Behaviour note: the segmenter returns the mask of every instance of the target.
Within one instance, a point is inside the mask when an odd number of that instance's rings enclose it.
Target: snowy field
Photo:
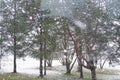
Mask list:
[[[39,61],[30,57],[26,57],[25,59],[21,58],[23,59],[17,59],[17,72],[20,73],[34,76],[38,76],[39,74],[39,69],[38,71],[39,65]],[[116,74],[102,74],[98,74],[98,76],[100,79],[101,80],[120,80],[120,73],[117,72],[120,72],[120,65],[115,65],[114,67],[110,66],[109,65],[107,61],[104,67],[103,71],[106,69],[110,71],[114,71],[113,70],[117,71]],[[2,64],[1,66],[0,73],[9,73],[13,71],[13,56],[4,56],[2,59],[1,64]],[[48,76],[63,75],[61,74],[65,73],[65,66],[62,66],[60,62],[58,60],[54,60],[53,63],[52,71],[51,69],[47,70],[47,76]],[[90,72],[89,70],[85,69],[84,68],[84,72]],[[76,67],[78,66],[75,65],[73,70],[76,71]],[[107,79],[102,79],[105,78]],[[102,75],[102,77],[100,76]]]
[[[39,61],[30,57],[25,57],[27,58],[22,59],[24,58],[18,59],[17,60],[17,72],[20,73],[33,75],[38,76],[39,74],[39,69],[38,71],[39,65]],[[0,73],[9,73],[13,71],[13,56],[5,56],[4,58],[3,56],[1,63],[2,65],[1,66]],[[55,71],[47,70],[47,74],[49,75],[56,74],[61,74],[59,72]],[[54,59],[53,66],[57,66],[61,65],[59,61],[55,60]]]

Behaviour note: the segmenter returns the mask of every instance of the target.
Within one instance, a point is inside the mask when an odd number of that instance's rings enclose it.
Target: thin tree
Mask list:
[[[13,55],[13,66],[14,64],[13,69],[13,73],[17,73],[17,66],[16,61],[17,63],[16,59],[18,56],[21,57],[24,55],[24,52],[26,48],[25,47],[25,38],[27,31],[27,26],[25,26],[25,22],[24,24],[25,19],[23,15],[25,13],[23,13],[20,1],[13,0],[9,1],[6,1],[2,0],[3,5],[2,14],[3,19],[2,21],[2,25],[5,29],[6,31],[5,35],[6,33],[6,39],[5,43],[7,47],[6,49],[8,49],[5,51],[8,51],[12,53]]]

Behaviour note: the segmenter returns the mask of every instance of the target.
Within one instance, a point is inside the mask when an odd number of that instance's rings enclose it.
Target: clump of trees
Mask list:
[[[83,67],[89,69],[91,72],[92,80],[96,80],[96,68],[98,63],[100,64],[100,68],[102,69],[106,61],[114,62],[119,62],[120,50],[120,22],[119,24],[120,19],[120,15],[118,14],[111,17],[111,15],[109,12],[109,8],[107,12],[107,6],[105,9],[105,5],[106,4],[102,5],[103,3],[98,1],[88,0],[80,1],[85,5],[77,5],[72,8],[72,15],[70,16],[52,15],[50,9],[42,9],[41,6],[42,0],[11,0],[5,1],[7,0],[1,0],[0,11],[0,51],[1,49],[0,59],[1,59],[3,52],[7,54],[8,52],[14,56],[14,64],[13,72],[17,74],[17,60],[16,62],[17,57],[23,57],[27,55],[29,55],[33,57],[38,59],[40,63],[39,70],[39,77],[43,78],[46,73],[46,69],[47,65],[52,68],[52,62],[54,55],[61,55],[59,59],[61,59],[63,63],[66,67],[66,73],[70,75],[72,68],[73,68],[76,61],[77,61],[79,66],[80,78],[83,78]],[[102,60],[104,60],[103,62],[102,64]],[[76,58],[73,57],[76,56]]]

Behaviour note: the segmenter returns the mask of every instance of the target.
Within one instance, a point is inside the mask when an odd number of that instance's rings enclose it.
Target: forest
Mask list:
[[[120,23],[120,0],[0,0],[0,80],[120,80]]]

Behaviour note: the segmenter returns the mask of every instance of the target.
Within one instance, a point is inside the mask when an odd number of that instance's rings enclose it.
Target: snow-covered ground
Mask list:
[[[116,63],[112,63],[111,66],[108,61],[106,61],[103,68],[104,69],[116,70],[120,70],[120,64]],[[98,67],[100,67],[99,62],[97,66]],[[102,60],[102,64],[104,61],[105,60]]]
[[[21,58],[23,59],[17,59],[17,72],[19,73],[31,75],[36,76],[40,75],[39,74],[39,68],[38,70],[39,66],[39,61],[30,57],[26,57],[25,59]],[[0,73],[8,73],[13,72],[13,56],[9,55],[11,56],[4,56],[2,59],[1,63],[2,65],[1,66]],[[60,60],[54,60],[52,65],[54,66],[52,68],[47,70],[47,75],[49,76],[53,75],[51,76],[58,75],[62,75],[60,74],[65,73],[65,68],[66,70],[65,66],[62,66],[60,62],[58,61]],[[109,65],[107,61],[104,67],[104,69],[113,70],[118,70],[120,73],[120,65],[110,66]],[[120,80],[120,79],[117,78],[120,78],[119,76],[120,74],[118,73],[117,72],[118,75],[104,75],[105,77],[108,76],[106,77],[114,76],[110,78],[112,78],[112,79],[108,79],[110,80],[114,79],[113,78],[114,77],[118,79],[118,80]],[[75,65],[73,70],[75,71],[77,68],[77,66]],[[85,69],[84,69],[84,71],[90,71]]]
[[[39,61],[30,57],[26,57],[25,59],[21,58],[23,59],[17,59],[17,72],[27,74],[34,75],[36,75],[34,76],[39,75],[39,70],[38,69],[39,65]],[[13,72],[13,56],[9,55],[11,56],[4,56],[2,59],[1,63],[2,65],[1,66],[0,73],[6,73]],[[47,70],[47,74],[49,75],[56,74],[61,74],[59,72],[55,71]],[[54,60],[53,65],[53,66],[57,66],[61,65],[59,61],[58,60]]]

